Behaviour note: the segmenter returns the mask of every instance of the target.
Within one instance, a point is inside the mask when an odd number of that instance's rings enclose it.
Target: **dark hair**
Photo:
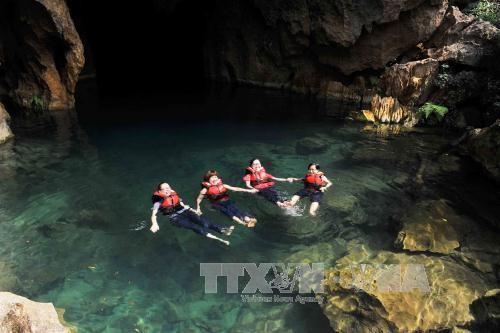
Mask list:
[[[157,185],[156,190],[160,191],[158,190],[161,190],[161,185],[163,184],[167,184],[167,182],[161,182]]]
[[[205,175],[204,177],[204,181],[208,182],[209,180],[212,176],[216,176],[219,177],[219,175],[217,171],[215,170],[208,170]]]
[[[309,170],[311,166],[315,165],[313,166],[315,166],[317,170],[320,170],[320,168],[319,164],[315,163],[310,163],[307,168]]]
[[[249,166],[253,166],[252,165],[255,160],[258,160],[258,158],[254,158],[249,161]]]

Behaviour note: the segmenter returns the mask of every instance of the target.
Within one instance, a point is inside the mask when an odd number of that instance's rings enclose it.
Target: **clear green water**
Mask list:
[[[32,121],[32,125],[15,125],[18,134],[15,140],[0,148],[0,287],[39,301],[48,301],[66,310],[65,319],[83,332],[226,332],[253,331],[257,322],[267,322],[269,329],[275,326],[295,332],[328,332],[328,323],[317,305],[244,304],[238,295],[205,295],[199,271],[199,262],[282,262],[313,261],[331,264],[346,253],[346,243],[352,240],[364,241],[373,249],[391,249],[395,234],[393,216],[412,203],[412,196],[400,185],[416,174],[419,158],[432,154],[447,139],[435,134],[407,134],[389,138],[361,131],[362,125],[302,116],[316,109],[306,101],[294,100],[280,94],[251,91],[231,98],[211,96],[202,103],[181,102],[167,105],[111,103],[100,110],[100,114],[110,114],[115,120],[96,120],[63,112]],[[201,176],[209,168],[218,169],[227,184],[242,185],[241,177],[248,160],[258,156],[268,170],[278,177],[301,177],[310,161],[318,162],[335,185],[326,195],[318,217],[312,218],[300,214],[305,204],[301,204],[297,216],[287,215],[261,198],[247,194],[232,194],[234,200],[260,218],[255,230],[238,226],[230,238],[232,246],[226,247],[188,231],[170,225],[165,218],[160,218],[160,231],[156,234],[149,233],[150,196],[153,188],[159,181],[166,180],[178,191],[187,203],[194,204]],[[296,153],[296,141],[310,136],[328,145],[326,151],[305,155]],[[214,221],[230,226],[230,220],[205,206],[205,214]],[[279,189],[290,196],[300,186],[280,183]],[[175,111],[179,115],[201,114],[198,118],[165,117]],[[144,116],[127,118],[133,111]],[[294,116],[285,116],[292,109],[299,112]],[[213,112],[227,117],[210,117]]]

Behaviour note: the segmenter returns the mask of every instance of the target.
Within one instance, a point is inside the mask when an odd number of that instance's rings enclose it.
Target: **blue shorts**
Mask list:
[[[307,189],[305,188],[300,190],[293,195],[296,195],[300,197],[300,198],[309,197],[310,201],[313,202],[321,203],[323,196],[324,193],[318,190],[312,189]]]
[[[239,209],[236,205],[232,200],[229,199],[224,201],[218,202],[212,202],[212,206],[216,209],[220,211],[231,218],[236,217],[242,220],[246,217],[252,217],[251,215]]]

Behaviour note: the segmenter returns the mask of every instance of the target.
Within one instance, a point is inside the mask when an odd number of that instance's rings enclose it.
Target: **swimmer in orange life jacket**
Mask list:
[[[202,188],[197,198],[197,212],[200,216],[202,213],[200,207],[201,202],[205,197],[209,200],[213,207],[231,218],[238,223],[239,223],[248,227],[254,227],[257,221],[254,217],[247,213],[240,210],[230,198],[228,192],[229,190],[239,192],[257,193],[259,191],[255,189],[245,189],[224,184],[215,170],[209,170],[204,177],[204,180],[201,184]]]
[[[150,229],[154,234],[160,229],[157,220],[157,214],[159,211],[168,216],[171,223],[179,227],[190,229],[196,233],[222,242],[227,245],[229,245],[229,241],[220,238],[212,234],[211,230],[228,236],[232,233],[234,226],[227,228],[221,226],[213,223],[206,219],[197,215],[195,210],[184,204],[176,192],[170,187],[168,183],[163,182],[158,185],[156,190],[153,194],[152,198],[153,204],[151,219],[152,225]]]
[[[245,170],[246,173],[243,179],[247,187],[251,189],[257,189],[259,194],[269,201],[276,204],[280,207],[285,208],[289,205],[282,199],[277,191],[274,187],[275,183],[274,181],[293,182],[294,178],[278,178],[266,172],[265,168],[263,167],[258,159],[254,158],[255,159],[250,160],[249,166]]]
[[[293,207],[300,199],[305,197],[309,197],[311,203],[309,211],[310,215],[315,216],[323,197],[324,191],[329,188],[332,184],[320,170],[319,164],[314,163],[308,164],[308,171],[303,179],[294,178],[294,181],[303,181],[305,187],[297,192],[296,192],[289,203],[289,207]]]

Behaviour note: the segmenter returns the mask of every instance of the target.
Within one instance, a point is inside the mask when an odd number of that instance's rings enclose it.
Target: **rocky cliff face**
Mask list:
[[[397,99],[391,103],[407,107],[422,105],[429,98],[458,110],[466,102],[485,100],[479,96],[493,96],[500,91],[494,86],[486,94],[484,89],[473,87],[475,95],[465,95],[456,103],[456,94],[450,96],[452,81],[465,69],[477,72],[491,71],[498,49],[499,30],[487,22],[477,21],[474,17],[465,15],[456,7],[450,6],[447,0],[415,1],[340,1],[330,2],[318,0],[277,1],[240,0],[236,1],[217,1],[210,38],[206,47],[207,75],[218,80],[290,89],[294,91],[352,103],[354,108],[368,107],[372,113],[386,113],[376,121],[396,123],[409,123],[406,116],[398,116],[398,108],[392,113],[376,108],[378,104],[369,102],[376,94]],[[492,118],[500,115],[489,103],[484,102],[491,115],[480,124],[488,126]],[[440,72],[440,65],[452,63],[456,66],[448,73]],[[462,81],[462,89],[468,92],[470,83]],[[436,82],[438,75],[441,80],[441,88]]]
[[[13,104],[24,108],[47,109],[62,109],[74,107],[74,93],[79,73],[84,63],[83,46],[73,24],[68,9],[64,0],[25,0],[15,1],[8,0],[0,2],[0,96],[10,100]]]
[[[386,0],[336,1],[314,0],[275,1],[247,0],[215,0],[207,20],[208,30],[204,50],[206,76],[221,81],[287,89],[297,92],[351,104],[353,109],[369,108],[372,114],[380,114],[376,121],[413,124],[398,108],[377,109],[381,104],[371,99],[392,98],[389,103],[412,111],[428,99],[447,105],[454,111],[450,118],[454,127],[475,126],[487,126],[500,115],[499,99],[500,83],[490,71],[498,69],[494,60],[497,56],[499,31],[492,25],[463,14],[446,0]],[[7,0],[0,4],[1,21],[0,40],[0,94],[22,107],[54,109],[72,107],[77,78],[84,61],[82,44],[74,26],[64,0]],[[155,0],[156,5],[171,13],[182,0]],[[468,115],[467,107],[476,102],[485,107],[482,116]],[[487,80],[467,79],[475,75],[487,75]]]

